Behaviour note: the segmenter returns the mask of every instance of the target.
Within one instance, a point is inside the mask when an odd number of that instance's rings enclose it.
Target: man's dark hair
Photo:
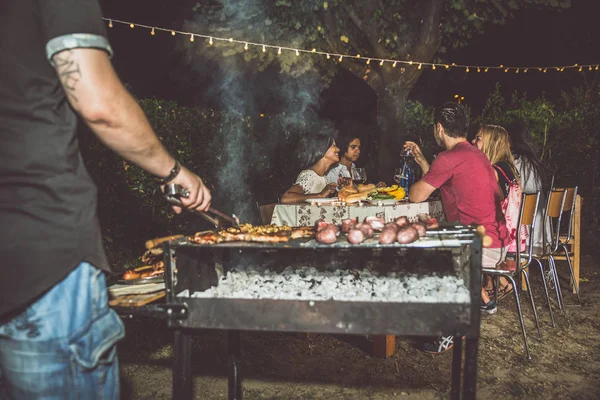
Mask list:
[[[440,123],[448,136],[455,138],[467,136],[469,125],[469,120],[466,108],[458,103],[452,102],[446,102],[434,110],[434,124]]]
[[[359,135],[351,133],[343,133],[342,135],[341,133],[336,142],[337,145],[340,149],[339,155],[341,159],[344,154],[348,151],[349,144],[355,139],[357,138],[362,141],[361,137]]]

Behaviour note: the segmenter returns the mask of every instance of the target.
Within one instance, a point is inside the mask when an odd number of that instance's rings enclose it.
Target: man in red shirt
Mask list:
[[[436,189],[440,190],[446,219],[451,222],[459,222],[463,224],[475,224],[485,226],[486,234],[492,238],[492,245],[482,251],[482,268],[495,268],[503,259],[505,254],[504,243],[508,235],[503,215],[499,207],[499,194],[494,169],[484,154],[468,142],[466,137],[469,123],[466,109],[457,103],[449,102],[434,110],[434,137],[438,145],[445,149],[430,166],[415,142],[407,142],[404,147],[411,150],[416,161],[423,171],[423,178],[411,186],[409,194],[410,202],[424,202]],[[434,344],[428,343],[424,350],[437,353],[453,347],[453,337],[442,337]],[[482,311],[491,314],[496,313],[496,306],[482,289]]]

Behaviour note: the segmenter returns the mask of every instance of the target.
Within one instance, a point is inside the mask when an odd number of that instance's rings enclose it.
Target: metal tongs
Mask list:
[[[223,229],[225,224],[222,222],[224,221],[233,227],[239,227],[239,219],[234,213],[230,216],[220,211],[210,207],[208,211],[206,212],[199,211],[186,208],[182,203],[180,199],[189,197],[190,192],[178,184],[170,183],[165,186],[164,196],[169,203],[181,207],[189,212],[196,214],[202,217],[212,224],[218,229]]]

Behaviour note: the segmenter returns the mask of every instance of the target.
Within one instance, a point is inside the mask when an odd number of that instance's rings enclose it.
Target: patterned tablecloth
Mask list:
[[[319,219],[323,219],[329,223],[340,224],[343,219],[358,217],[358,221],[362,221],[366,216],[374,216],[383,217],[387,223],[400,216],[407,216],[411,222],[416,220],[417,215],[421,213],[428,214],[437,218],[441,221],[445,220],[442,204],[440,200],[428,201],[430,202],[416,203],[405,202],[395,205],[390,205],[384,206],[364,204],[364,205],[341,206],[323,205],[313,205],[308,203],[296,204],[279,204],[275,206],[272,218],[271,223],[277,225],[300,226],[308,226],[313,224]]]

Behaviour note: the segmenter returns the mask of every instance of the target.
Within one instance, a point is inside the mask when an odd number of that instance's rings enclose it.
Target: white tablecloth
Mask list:
[[[366,216],[372,216],[383,217],[387,223],[400,216],[407,216],[413,223],[416,219],[418,214],[428,214],[437,218],[441,221],[445,220],[442,204],[440,200],[433,201],[418,203],[411,203],[407,202],[389,206],[365,205],[340,206],[322,205],[318,206],[307,203],[297,204],[279,204],[275,206],[272,218],[271,223],[277,225],[300,226],[307,226],[312,225],[319,219],[323,219],[329,223],[340,224],[343,219],[358,217],[358,221],[362,221]]]

